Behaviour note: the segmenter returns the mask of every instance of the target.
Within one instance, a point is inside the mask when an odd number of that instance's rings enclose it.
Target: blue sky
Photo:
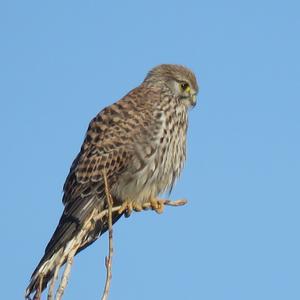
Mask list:
[[[300,83],[299,1],[83,1],[68,1],[0,1],[0,83],[0,129],[2,144],[0,150],[1,170],[0,174],[2,214],[0,219],[1,237],[1,298],[6,299],[21,299],[32,272],[40,258],[62,212],[62,186],[72,161],[79,149],[90,119],[105,106],[115,101],[141,82],[149,68],[161,63],[177,63],[187,65],[195,71],[200,85],[197,107],[191,112],[188,142],[188,158],[185,169],[171,196],[172,200],[184,197],[190,201],[187,206],[180,208],[168,208],[162,216],[148,211],[117,222],[114,232],[115,251],[113,265],[113,276],[110,299],[182,299],[233,300],[300,299],[299,187],[300,171]],[[107,241],[105,236],[76,257],[64,299],[100,299],[105,276],[104,259],[107,252]]]

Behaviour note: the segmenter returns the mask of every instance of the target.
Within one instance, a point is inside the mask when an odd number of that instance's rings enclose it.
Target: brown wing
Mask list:
[[[45,252],[50,255],[66,244],[66,242],[72,238],[77,230],[83,225],[86,219],[96,206],[101,210],[105,208],[106,204],[102,174],[104,169],[109,180],[109,184],[113,184],[119,174],[123,172],[126,168],[131,155],[130,140],[122,134],[124,130],[119,130],[121,121],[114,120],[114,123],[109,117],[112,108],[106,108],[92,120],[88,129],[85,140],[79,153],[72,164],[69,174],[64,185],[64,192],[63,201],[65,208],[57,228],[46,248]],[[91,234],[90,241],[94,241],[100,233],[106,231],[106,224],[102,224],[97,228],[95,233]]]
[[[102,172],[105,170],[111,186],[120,174],[129,167],[135,153],[136,144],[144,143],[151,147],[151,139],[157,130],[157,124],[162,125],[156,118],[153,105],[146,100],[150,97],[153,102],[161,96],[154,93],[150,93],[145,94],[142,89],[138,88],[131,92],[121,100],[106,108],[93,119],[90,124],[83,144],[80,152],[73,163],[64,186],[64,193],[63,202],[65,205],[73,201],[81,194],[89,193],[92,187],[96,185],[102,184]]]

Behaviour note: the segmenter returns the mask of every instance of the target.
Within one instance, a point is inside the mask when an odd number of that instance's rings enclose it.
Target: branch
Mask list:
[[[72,265],[74,257],[76,253],[79,248],[84,242],[85,238],[89,232],[96,222],[102,219],[107,215],[108,221],[109,247],[109,253],[105,260],[106,270],[106,279],[102,300],[107,300],[109,292],[112,275],[112,271],[113,241],[112,218],[112,213],[119,211],[122,207],[122,205],[117,206],[113,207],[113,201],[110,193],[108,188],[107,179],[105,173],[104,174],[105,192],[108,205],[108,208],[100,212],[95,208],[94,210],[83,226],[80,231],[77,235],[71,242],[68,246],[68,251],[63,252],[61,258],[54,271],[54,275],[50,282],[47,300],[53,300],[53,292],[56,280],[57,280],[58,272],[66,261],[66,266],[62,276],[60,282],[59,286],[56,292],[55,300],[61,300],[69,278]],[[188,201],[181,199],[176,201],[164,200],[160,200],[163,205],[170,206],[181,206],[185,205]],[[149,209],[152,207],[150,201],[143,204],[143,209]],[[40,287],[37,292],[36,296],[40,297],[40,293],[42,284],[42,280],[40,283]]]
[[[174,206],[172,207],[182,206],[186,204],[187,202],[188,201],[184,199],[181,199],[173,201],[169,200],[161,200],[163,201],[162,203],[167,206]],[[102,210],[99,214],[95,215],[93,219],[95,222],[103,218],[108,213],[108,209]],[[147,202],[143,204],[143,208],[148,209],[152,208],[151,207],[151,203],[149,202]],[[122,208],[121,204],[120,206],[116,206],[112,208],[112,213],[118,211]]]
[[[60,268],[63,263],[62,257],[60,261],[58,264],[55,268],[54,274],[50,282],[48,290],[47,300],[53,300],[53,293],[55,285],[56,279],[57,281],[58,273]]]
[[[107,178],[105,172],[103,172],[103,176],[104,180],[106,197],[108,208],[107,212],[108,214],[108,220],[109,248],[109,252],[108,257],[107,255],[105,259],[106,273],[106,280],[104,289],[103,294],[101,299],[103,300],[107,300],[108,298],[110,287],[112,275],[112,266],[113,246],[113,238],[112,217],[112,213],[113,201],[108,187]]]
[[[38,287],[34,296],[33,300],[40,300],[42,291],[43,279],[44,275],[42,273],[39,278],[39,282]]]
[[[61,300],[62,297],[67,284],[71,269],[73,263],[73,259],[77,251],[78,247],[76,247],[70,251],[67,257],[67,260],[64,272],[63,273],[59,286],[56,293],[56,300]]]

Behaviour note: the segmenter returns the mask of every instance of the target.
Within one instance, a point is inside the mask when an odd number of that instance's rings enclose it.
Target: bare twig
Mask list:
[[[183,199],[181,199],[174,201],[169,200],[165,199],[163,199],[161,200],[163,205],[172,206],[182,206],[186,204],[187,202],[187,200]],[[149,202],[143,204],[143,208],[149,208],[150,210],[151,206],[151,203]]]
[[[112,218],[112,214],[113,200],[110,193],[107,181],[106,173],[104,172],[103,171],[103,176],[104,180],[106,197],[108,208],[108,220],[109,248],[109,252],[105,259],[106,273],[106,280],[104,289],[103,294],[101,299],[103,300],[107,300],[109,294],[112,275],[112,266],[113,246],[113,237]]]
[[[71,269],[73,262],[74,257],[79,245],[78,246],[71,250],[68,255],[66,264],[65,269],[62,276],[59,286],[56,293],[56,300],[61,300],[62,297],[67,284]]]
[[[44,275],[42,273],[39,278],[39,283],[38,288],[34,296],[33,300],[40,300],[42,291],[43,279]]]
[[[55,285],[56,279],[57,281],[58,273],[60,268],[60,264],[58,264],[55,268],[54,274],[50,282],[48,290],[47,300],[53,300],[53,293]]]

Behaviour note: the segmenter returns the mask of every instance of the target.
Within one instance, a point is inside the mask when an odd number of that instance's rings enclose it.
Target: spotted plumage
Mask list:
[[[150,71],[141,85],[131,91],[119,101],[104,109],[90,122],[84,142],[79,153],[72,164],[69,174],[64,185],[63,203],[65,207],[58,225],[52,237],[45,250],[45,254],[32,275],[30,283],[26,291],[26,297],[38,289],[39,278],[43,276],[42,289],[44,289],[53,275],[53,271],[58,259],[67,248],[68,243],[74,238],[87,219],[95,209],[100,212],[106,208],[104,185],[102,174],[106,173],[110,190],[115,203],[120,204],[131,201],[141,205],[155,198],[161,193],[171,188],[181,172],[186,156],[186,134],[188,123],[188,109],[196,104],[196,96],[198,88],[195,76],[189,69],[179,65],[159,65]],[[101,220],[95,224],[82,242],[78,252],[96,240],[101,234],[107,230],[107,220]],[[113,222],[117,221],[122,214],[114,213]]]

